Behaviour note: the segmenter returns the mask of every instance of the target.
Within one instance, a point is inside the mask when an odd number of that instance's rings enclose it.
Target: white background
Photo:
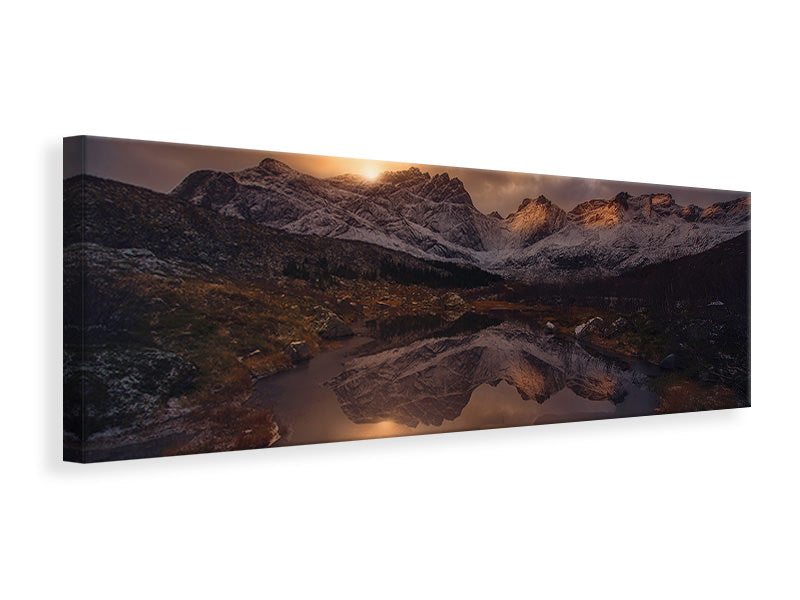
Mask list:
[[[588,2],[322,3],[162,2],[16,2],[3,7],[2,275],[3,475],[0,590],[8,598],[454,597],[760,598],[798,597],[797,569],[797,318],[798,161],[797,18],[788,2]],[[60,463],[61,136],[86,133],[100,135],[745,190],[753,191],[753,409],[85,466]]]

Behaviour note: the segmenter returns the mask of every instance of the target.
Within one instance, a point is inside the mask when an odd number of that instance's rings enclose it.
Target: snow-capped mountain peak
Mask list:
[[[508,216],[509,230],[515,234],[517,245],[529,245],[562,229],[567,224],[567,215],[564,210],[550,202],[545,196],[541,195],[534,199],[528,198],[523,200],[516,212]]]
[[[190,173],[171,194],[216,210],[221,214],[292,232],[364,241],[424,258],[465,262],[509,276],[529,281],[571,280],[621,273],[625,270],[706,250],[749,229],[750,197],[703,208],[677,205],[670,194],[651,194],[634,197],[622,191],[610,199],[598,199],[582,202],[567,212],[543,196],[523,199],[518,209],[504,220],[497,212],[487,216],[476,209],[462,181],[445,173],[431,174],[414,167],[399,171],[387,171],[372,179],[350,174],[321,179],[297,171],[279,161],[267,158],[251,169],[228,173],[203,170]]]

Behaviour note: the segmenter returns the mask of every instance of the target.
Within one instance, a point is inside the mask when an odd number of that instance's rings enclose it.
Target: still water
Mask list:
[[[444,337],[429,337],[379,351],[370,351],[372,338],[361,335],[345,341],[340,347],[321,354],[297,368],[257,383],[256,403],[271,408],[285,431],[276,446],[434,433],[653,414],[658,400],[648,385],[647,370],[590,353],[576,342],[547,335],[522,323],[508,321],[476,331]]]

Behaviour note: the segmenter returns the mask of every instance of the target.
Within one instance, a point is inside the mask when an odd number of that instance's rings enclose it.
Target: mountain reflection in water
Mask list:
[[[334,351],[321,354],[305,366],[258,383],[259,403],[272,409],[287,432],[278,445],[285,445],[477,429],[651,414],[656,406],[656,397],[646,384],[647,376],[640,371],[591,354],[574,341],[546,335],[521,323],[509,321],[471,333],[449,337],[432,337],[365,356],[347,357],[369,338],[355,338]]]

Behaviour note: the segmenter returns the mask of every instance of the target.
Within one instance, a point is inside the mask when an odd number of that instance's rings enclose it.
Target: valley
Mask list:
[[[300,388],[326,398],[323,410],[336,424],[329,440],[633,415],[749,406],[749,197],[703,209],[679,206],[664,194],[586,202],[567,213],[543,197],[525,201],[507,218],[479,213],[459,180],[414,169],[382,175],[374,182],[351,175],[319,180],[268,158],[252,169],[231,173],[193,172],[169,194],[84,174],[64,181],[65,453],[85,462],[311,442],[290,403]],[[311,385],[299,375],[309,369],[322,374]],[[362,424],[371,435],[353,433]]]

